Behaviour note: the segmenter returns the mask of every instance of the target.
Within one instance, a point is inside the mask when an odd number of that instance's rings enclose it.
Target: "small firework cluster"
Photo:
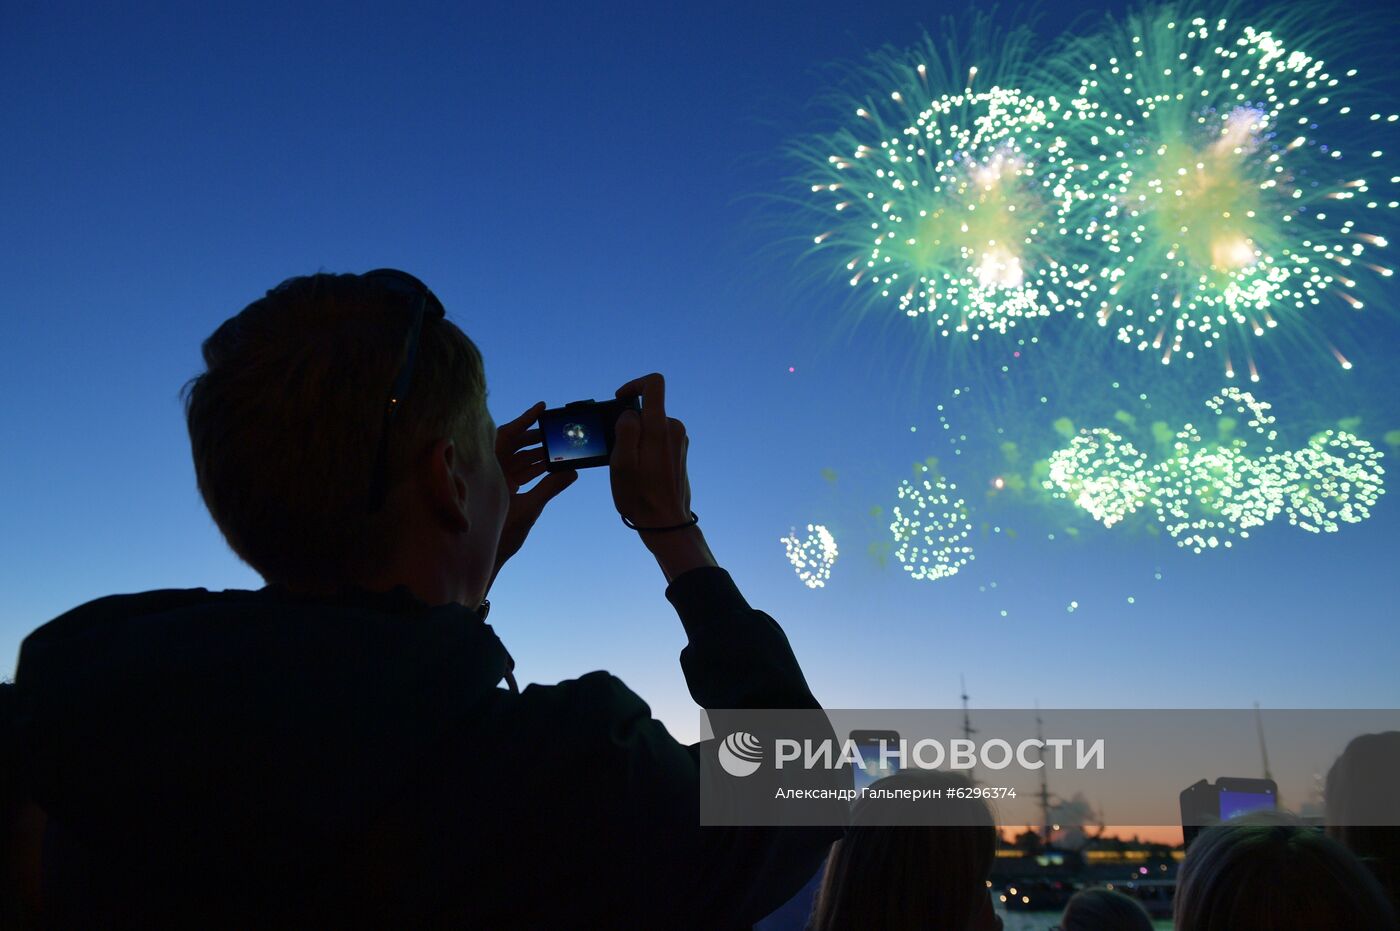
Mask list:
[[[1250,530],[1284,514],[1292,525],[1313,532],[1336,532],[1342,524],[1365,521],[1384,490],[1382,456],[1370,443],[1344,430],[1329,430],[1315,436],[1301,449],[1276,451],[1277,432],[1270,405],[1237,388],[1227,387],[1206,404],[1224,427],[1212,441],[1189,422],[1173,435],[1169,456],[1154,464],[1128,440],[1106,428],[1084,430],[1051,455],[1046,488],[1056,497],[1070,500],[1108,528],[1145,506],[1155,512],[1157,520],[1178,545],[1198,552],[1233,545],[1232,537],[1248,538]],[[1243,419],[1249,436],[1233,435],[1238,418]]]
[[[792,528],[789,535],[779,540],[785,547],[788,559],[801,582],[809,588],[815,589],[824,587],[831,574],[832,568],[839,554],[835,539],[826,526],[818,524],[807,524],[806,536],[799,538],[797,528]]]
[[[889,526],[896,545],[894,555],[914,580],[937,580],[955,575],[975,557],[968,541],[972,530],[964,500],[957,496],[957,485],[936,475],[917,482],[903,480],[897,490],[897,503],[892,509],[893,519]]]

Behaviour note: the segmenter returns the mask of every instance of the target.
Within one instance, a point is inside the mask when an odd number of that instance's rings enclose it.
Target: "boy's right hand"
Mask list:
[[[642,412],[623,411],[615,426],[615,442],[610,461],[610,474],[613,499],[619,514],[641,528],[673,527],[691,521],[690,492],[687,470],[688,437],[682,422],[665,414],[665,379],[656,372],[623,384],[616,392],[617,397],[638,396],[642,397]]]

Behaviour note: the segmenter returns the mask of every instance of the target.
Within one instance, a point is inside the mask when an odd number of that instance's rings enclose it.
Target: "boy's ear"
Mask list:
[[[464,451],[459,448],[452,439],[444,438],[434,443],[429,457],[427,491],[431,511],[450,529],[459,532],[468,530],[471,523],[464,457]]]

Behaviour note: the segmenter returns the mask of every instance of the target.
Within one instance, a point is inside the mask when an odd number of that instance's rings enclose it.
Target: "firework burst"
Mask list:
[[[1043,484],[1057,497],[1069,499],[1106,527],[1110,527],[1140,508],[1154,488],[1153,474],[1146,468],[1146,457],[1129,442],[1108,428],[1089,429],[1072,438],[1068,446],[1053,453],[1049,460],[1048,477]]]
[[[1060,99],[1024,93],[1010,80],[1025,52],[1029,34],[1019,31],[1001,39],[986,58],[997,63],[993,74],[959,64],[966,56],[941,52],[927,39],[912,53],[883,52],[863,76],[874,93],[843,101],[849,125],[805,144],[799,151],[810,170],[809,189],[818,202],[822,227],[814,237],[814,248],[830,258],[867,303],[895,308],[911,317],[927,316],[940,334],[967,333],[974,340],[989,330],[1003,333],[1015,323],[1082,306],[1084,289],[1091,287],[1087,264],[1067,264],[1059,256],[1066,205],[1074,195],[1076,168],[1056,127],[1067,114]],[[968,44],[988,47],[985,38]]]
[[[1313,532],[1337,532],[1343,524],[1365,521],[1384,492],[1382,454],[1368,442],[1344,430],[1328,430],[1313,436],[1301,449],[1277,451],[1278,434],[1270,405],[1236,387],[1225,387],[1205,405],[1216,416],[1215,431],[1203,430],[1188,422],[1171,436],[1164,457],[1153,464],[1117,433],[1103,427],[1082,431],[1050,456],[1044,487],[1055,497],[1071,501],[1108,528],[1146,504],[1175,543],[1196,553],[1233,545],[1234,538],[1249,538],[1250,531],[1285,513],[1291,525]]]
[[[818,524],[807,524],[806,537],[799,537],[795,527],[788,536],[781,538],[788,559],[801,583],[812,589],[822,588],[830,578],[832,568],[839,554],[835,539],[826,526]]]
[[[1236,388],[1227,388],[1207,402],[1207,407],[1220,418],[1224,429],[1215,431],[1219,438],[1209,442],[1193,424],[1187,423],[1175,436],[1171,456],[1153,468],[1151,500],[1160,521],[1177,544],[1199,552],[1222,545],[1230,548],[1232,536],[1248,537],[1250,529],[1267,523],[1282,509],[1284,480],[1274,465],[1275,419],[1269,412],[1271,406]],[[1235,421],[1228,411],[1246,416],[1251,437],[1233,435]]]
[[[1370,517],[1372,508],[1384,492],[1382,454],[1368,442],[1346,431],[1329,430],[1310,439],[1306,447],[1276,457],[1275,467],[1282,477],[1287,490],[1285,506],[1290,524],[1310,532],[1336,532],[1342,523],[1357,523]]]
[[[932,479],[924,479],[917,483],[906,480],[902,481],[897,492],[898,503],[892,508],[892,521],[889,526],[896,545],[895,556],[914,580],[937,580],[957,574],[974,556],[972,547],[967,541],[972,529],[968,519],[965,501],[957,495],[957,486],[935,474]]]
[[[1305,13],[1285,13],[1259,28],[1225,16],[1199,16],[1168,5],[1132,17],[1092,40],[1079,40],[1058,67],[1077,86],[1069,96],[1075,118],[1061,121],[1077,157],[1085,159],[1090,197],[1072,202],[1071,233],[1089,245],[1101,290],[1094,308],[1080,312],[1115,330],[1119,339],[1168,363],[1174,358],[1219,355],[1227,378],[1239,373],[1258,380],[1251,342],[1276,327],[1320,332],[1327,312],[1363,308],[1364,278],[1393,274],[1374,253],[1386,246],[1378,215],[1398,205],[1374,133],[1398,118],[1368,109],[1353,70],[1337,72],[1303,46],[1311,39],[1326,44]],[[1338,142],[1351,123],[1368,142],[1344,153]],[[1326,347],[1345,369],[1351,364],[1329,341]]]

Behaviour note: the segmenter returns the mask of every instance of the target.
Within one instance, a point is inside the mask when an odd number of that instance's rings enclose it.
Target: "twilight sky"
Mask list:
[[[224,545],[196,492],[177,391],[199,368],[199,343],[222,321],[288,275],[399,266],[425,279],[483,351],[498,422],[535,403],[608,396],[624,381],[655,369],[667,374],[669,407],[690,429],[693,503],[714,550],[749,598],[782,622],[820,700],[832,707],[941,707],[957,703],[961,674],[977,707],[1292,707],[1394,707],[1400,700],[1400,578],[1394,570],[1400,503],[1391,489],[1368,522],[1310,535],[1277,521],[1231,551],[1194,556],[1159,535],[1101,530],[1051,542],[1046,511],[995,517],[1017,525],[1016,538],[976,523],[977,559],[954,578],[920,583],[866,551],[885,534],[870,505],[889,506],[912,461],[948,455],[935,406],[950,400],[921,370],[919,335],[899,324],[848,327],[842,287],[818,288],[781,240],[811,232],[772,202],[793,173],[782,147],[811,127],[825,66],[910,37],[942,12],[936,5],[803,3],[609,4],[139,4],[131,8],[11,1],[0,12],[0,264],[6,356],[0,382],[0,675],[10,675],[21,637],[57,613],[103,594],[172,587],[243,588],[262,584]],[[694,737],[698,723],[675,657],[684,642],[653,561],[612,510],[604,471],[590,470],[554,504],[492,592],[492,622],[515,658],[521,681],[553,682],[602,667],[622,677],[680,737]],[[788,567],[779,537],[816,519],[831,525],[842,551],[827,589],[806,590]],[[1394,394],[1395,326],[1381,326],[1358,354],[1356,388],[1328,389],[1341,417],[1356,408],[1346,391]],[[974,507],[994,477],[972,449],[955,477]],[[1366,423],[1373,441],[1400,424],[1393,402]],[[1074,417],[1074,397],[1054,397],[1053,414]],[[947,415],[984,418],[973,405]],[[1143,360],[1128,350],[1124,374]]]

